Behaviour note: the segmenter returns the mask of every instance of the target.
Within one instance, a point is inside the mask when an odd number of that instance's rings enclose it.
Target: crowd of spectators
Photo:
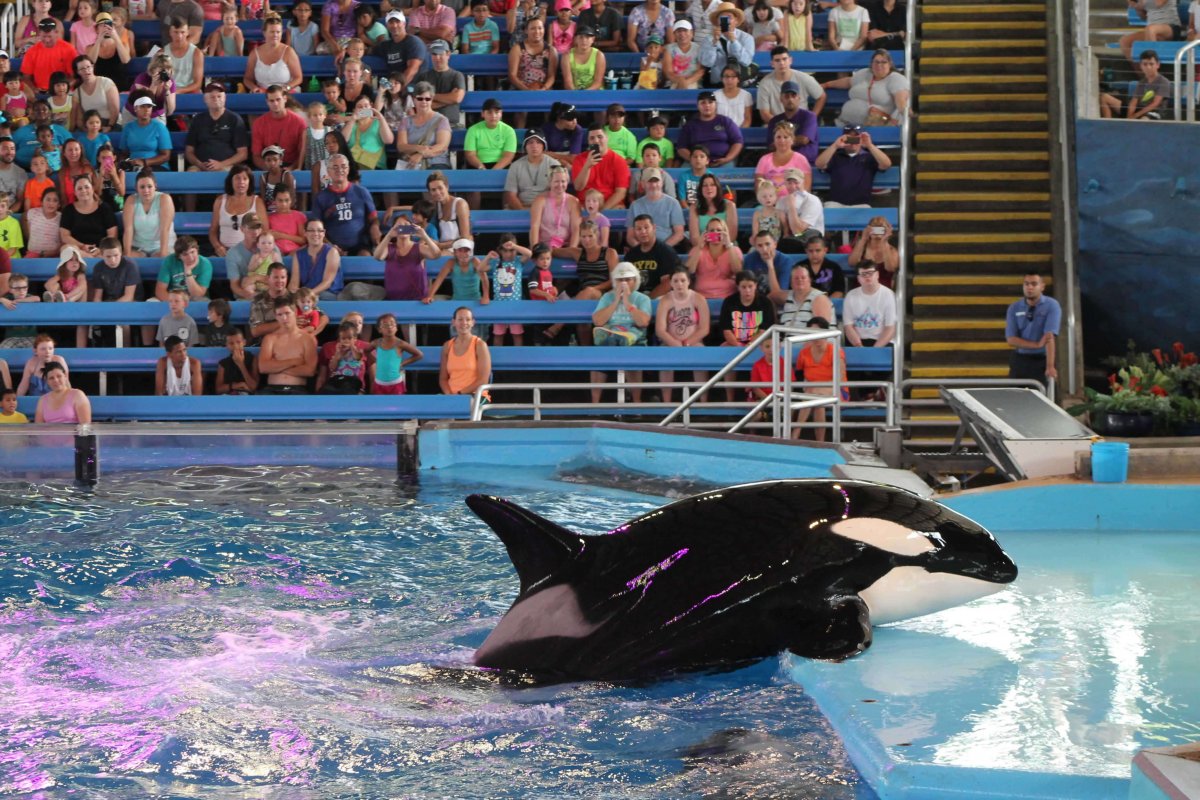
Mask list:
[[[0,52],[7,93],[0,102],[0,297],[6,309],[22,302],[165,302],[163,321],[140,332],[143,344],[162,346],[155,390],[170,395],[203,391],[189,345],[227,345],[215,386],[224,391],[403,391],[403,365],[422,354],[379,320],[386,347],[354,344],[365,335],[361,317],[327,327],[320,301],[411,300],[485,303],[568,298],[596,300],[595,324],[524,330],[522,325],[496,325],[494,342],[693,346],[707,344],[743,345],[776,321],[805,327],[814,316],[843,327],[850,346],[888,346],[898,314],[890,288],[900,268],[892,227],[883,216],[839,237],[825,230],[826,207],[869,207],[881,198],[874,178],[893,164],[869,129],[903,123],[909,111],[909,84],[891,56],[904,45],[903,10],[893,0],[738,4],[720,0],[611,6],[603,0],[416,1],[410,6],[331,0],[320,7],[298,0],[278,14],[263,0],[233,5],[192,0],[133,0],[102,11],[93,0],[38,0],[20,22],[14,58]],[[631,83],[639,88],[695,90],[695,110],[676,116],[614,103],[595,115],[559,101],[546,113],[505,114],[504,89],[590,91],[613,87],[607,54],[640,53]],[[464,308],[454,314],[453,339],[442,352],[442,390],[475,384],[464,377],[485,362],[487,334]],[[870,51],[870,66],[822,80],[792,67],[792,52],[822,49]],[[177,168],[223,175],[221,194],[172,196],[158,188],[158,175]],[[497,240],[473,233],[471,210],[490,207],[528,212],[528,222]],[[424,170],[426,193],[370,192],[360,180],[368,170]],[[446,172],[454,168],[504,171],[502,195],[456,194]],[[451,53],[483,55],[508,52],[507,78],[468,77],[451,65]],[[384,262],[382,285],[345,279],[343,259],[365,256]],[[23,258],[58,258],[56,274],[38,291],[20,271]],[[180,216],[212,203],[207,236],[178,233]],[[244,73],[226,80],[206,75],[206,58],[244,57]],[[722,180],[722,167],[753,167],[755,190],[739,194]],[[262,112],[244,117],[226,108],[232,93],[263,94]],[[228,299],[251,301],[250,325],[243,331],[229,323]],[[136,40],[130,22],[153,18],[160,22],[158,45]],[[1,347],[33,347],[38,332],[9,327]],[[162,259],[155,282],[144,287],[132,258]],[[331,55],[330,74],[305,75],[301,57]],[[107,343],[111,333],[78,326],[76,346]],[[193,301],[209,301],[209,324],[202,332],[186,311]],[[204,111],[190,116],[176,112],[180,95],[202,95]],[[468,89],[488,94],[477,119],[462,110]],[[747,148],[745,131],[766,128],[766,150]],[[855,278],[827,259],[832,248],[846,250]],[[573,281],[554,277],[555,258],[576,263]],[[826,108],[829,90],[847,90],[845,103]],[[311,193],[296,190],[299,171],[311,174]],[[821,121],[840,130],[831,141],[820,142]],[[770,67],[757,74],[754,53],[769,53]],[[814,173],[826,173],[829,188],[814,192]],[[23,379],[19,395],[49,388]],[[425,262],[445,259],[431,282]],[[300,104],[297,92],[319,93],[322,99]],[[846,294],[841,321],[830,301]],[[824,10],[828,27],[813,27],[814,15]],[[183,133],[182,162],[171,137]],[[223,259],[224,277],[215,274],[212,258]],[[710,317],[705,300],[723,304]],[[144,71],[127,65],[148,56]]]

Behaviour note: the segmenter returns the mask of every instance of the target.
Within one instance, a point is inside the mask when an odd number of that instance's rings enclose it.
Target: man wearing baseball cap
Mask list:
[[[814,166],[830,175],[830,190],[825,207],[870,207],[874,178],[877,173],[889,169],[892,165],[890,158],[872,142],[869,132],[856,125],[845,125],[842,134],[817,157]]]
[[[549,190],[550,167],[553,161],[546,153],[547,142],[539,132],[529,132],[524,139],[524,156],[513,163],[507,171],[503,196],[504,208],[514,210],[528,209],[536,198]]]
[[[790,122],[794,127],[793,150],[805,156],[811,164],[816,158],[819,150],[818,143],[819,128],[817,115],[804,107],[799,85],[792,81],[785,81],[779,89],[783,112],[770,119],[767,125],[767,142],[773,142],[775,127],[782,122]]]
[[[632,247],[636,242],[634,228],[636,219],[641,215],[648,215],[653,219],[656,231],[656,238],[670,247],[674,247],[685,238],[684,216],[679,202],[663,193],[663,174],[660,168],[649,167],[642,170],[641,180],[645,187],[645,194],[633,202],[628,209],[626,229],[627,243]]]
[[[736,166],[736,161],[744,146],[743,139],[739,125],[729,118],[717,113],[715,92],[703,89],[698,95],[697,104],[699,114],[690,118],[681,129],[676,145],[678,156],[684,161],[691,159],[691,149],[696,145],[702,144],[708,149],[710,156],[710,167],[718,167],[732,164]]]
[[[43,19],[37,24],[38,40],[24,55],[22,60],[21,71],[26,78],[26,82],[41,92],[48,92],[51,74],[61,71],[71,77],[75,76],[73,62],[78,54],[74,46],[62,40],[58,21],[48,17]]]
[[[415,78],[414,83],[426,82],[432,85],[434,90],[432,105],[433,110],[444,115],[452,126],[461,127],[461,105],[466,93],[466,80],[462,73],[450,67],[451,46],[447,41],[439,39],[432,42],[428,48],[433,69],[420,71]]]
[[[390,37],[379,42],[372,51],[372,55],[382,58],[386,61],[386,68],[382,74],[389,75],[395,73],[402,74],[402,89],[414,81],[416,75],[423,69],[431,69],[431,64],[426,46],[420,38],[408,34],[406,15],[394,9],[385,16],[385,23]]]
[[[482,106],[483,120],[468,128],[463,147],[467,162],[473,169],[506,169],[516,158],[517,142],[514,129],[502,120],[503,111],[501,102],[495,97],[489,97]]]
[[[207,113],[197,114],[191,118],[186,138],[184,155],[188,171],[226,171],[235,164],[245,162],[248,158],[250,139],[249,132],[242,117],[226,110],[226,87],[218,81],[209,81],[205,86],[203,95]]]

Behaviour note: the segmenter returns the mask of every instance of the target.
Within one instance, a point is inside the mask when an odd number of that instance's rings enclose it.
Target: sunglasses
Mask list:
[[[426,96],[424,97],[414,97],[415,101],[422,102],[431,102],[433,98]]]

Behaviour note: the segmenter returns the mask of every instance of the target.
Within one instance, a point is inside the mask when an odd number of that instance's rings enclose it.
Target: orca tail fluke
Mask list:
[[[475,494],[466,497],[466,503],[496,534],[504,544],[520,579],[522,595],[535,588],[561,566],[581,553],[585,544],[581,536],[512,502],[488,495]]]

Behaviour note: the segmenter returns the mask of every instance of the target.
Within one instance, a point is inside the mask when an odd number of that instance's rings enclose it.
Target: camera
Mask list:
[[[730,17],[726,16],[722,16],[720,19],[720,28],[721,32],[725,33],[730,31],[731,21]]]
[[[369,109],[362,109],[355,112],[356,118],[363,119],[370,118],[373,112]]]
[[[861,135],[849,135],[845,137],[845,144],[859,144],[861,141]]]
[[[721,240],[721,233],[714,231],[704,233],[703,237],[706,242],[715,243],[719,243]]]
[[[885,227],[879,226],[873,226],[869,228],[869,234],[876,236],[884,236],[887,232]]]
[[[114,23],[110,20],[103,20],[98,23],[100,26],[105,27],[112,28]]]
[[[157,77],[160,82],[168,82],[170,79],[170,73],[164,70],[163,70],[158,73]]]

